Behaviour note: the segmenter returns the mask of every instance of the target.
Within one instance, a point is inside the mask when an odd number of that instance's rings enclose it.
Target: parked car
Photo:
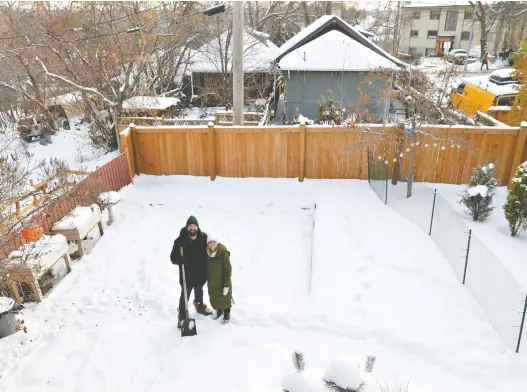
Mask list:
[[[455,64],[462,64],[464,63],[466,58],[467,58],[467,54],[466,50],[462,49],[452,49],[445,57],[446,61],[451,62]]]

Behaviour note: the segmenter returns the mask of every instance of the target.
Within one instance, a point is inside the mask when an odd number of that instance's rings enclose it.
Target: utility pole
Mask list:
[[[468,59],[472,45],[472,41],[474,33],[474,29],[475,17],[477,13],[477,11],[476,7],[474,7],[472,19],[471,24],[471,30],[468,47],[467,54],[465,61],[464,67],[464,71],[467,72]]]
[[[233,38],[232,57],[233,83],[233,126],[243,126],[244,121],[243,117],[244,93],[244,78],[243,61],[244,27],[244,1],[235,1],[232,3],[233,11],[233,31],[232,40]]]

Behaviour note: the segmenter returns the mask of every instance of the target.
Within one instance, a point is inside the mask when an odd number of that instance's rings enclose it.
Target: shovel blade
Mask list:
[[[197,335],[197,331],[196,326],[195,319],[192,319],[188,318],[183,321],[181,328],[181,336],[184,337],[193,336]]]

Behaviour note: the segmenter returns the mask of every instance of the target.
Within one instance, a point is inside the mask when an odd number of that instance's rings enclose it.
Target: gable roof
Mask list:
[[[210,41],[191,53],[190,66],[192,72],[207,73],[222,73],[222,54],[227,56],[227,71],[232,72],[232,39],[231,32],[225,31],[219,37],[215,37]],[[244,32],[244,46],[243,63],[244,72],[268,72],[271,68],[271,64],[278,47],[270,41],[267,34],[246,28]],[[229,46],[227,50],[224,49],[227,42]]]
[[[321,57],[330,60],[329,58],[339,53],[339,49],[346,50],[346,46],[352,46],[356,49],[360,48],[355,44],[351,44],[351,39],[365,48],[360,51],[364,53],[374,52],[377,56],[368,56],[371,61],[370,69],[379,66],[386,66],[385,59],[393,66],[406,68],[406,64],[388,53],[367,38],[353,27],[337,16],[333,15],[325,15],[320,18],[294,36],[280,47],[275,56],[275,62],[280,64],[281,69],[283,69],[281,60],[285,58],[290,53],[306,45],[305,49],[316,47],[319,52],[310,58],[314,59]],[[347,40],[342,41],[342,46],[338,47],[334,47],[329,51],[322,46],[316,44],[309,47],[307,45],[313,41],[317,40],[333,30],[347,36]],[[356,55],[352,55],[352,60],[359,60]],[[338,70],[343,71],[342,63]],[[323,41],[329,42],[326,36]],[[304,63],[310,60],[304,59]],[[379,61],[382,57],[385,60]],[[331,34],[335,37],[339,35]],[[327,70],[325,69],[316,69],[319,70]]]

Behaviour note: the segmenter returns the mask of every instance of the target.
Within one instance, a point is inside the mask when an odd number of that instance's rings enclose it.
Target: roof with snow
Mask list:
[[[337,16],[333,15],[325,15],[308,26],[281,46],[276,55],[275,62],[279,63],[281,70],[330,71],[365,71],[377,68],[389,68],[406,67],[407,64],[392,56],[363,35],[359,30],[353,27]]]
[[[171,97],[164,97],[142,96],[135,96],[123,102],[122,108],[130,110],[165,110],[172,106],[179,104],[179,99]]]
[[[220,35],[219,39],[216,37],[198,49],[192,52],[191,56],[190,65],[192,72],[207,73],[222,73],[222,59],[226,54],[227,58],[227,72],[231,72],[232,68],[232,31],[225,31]],[[278,47],[269,40],[269,35],[252,29],[246,28],[244,34],[244,44],[243,67],[245,72],[268,72],[271,68],[271,64]]]

